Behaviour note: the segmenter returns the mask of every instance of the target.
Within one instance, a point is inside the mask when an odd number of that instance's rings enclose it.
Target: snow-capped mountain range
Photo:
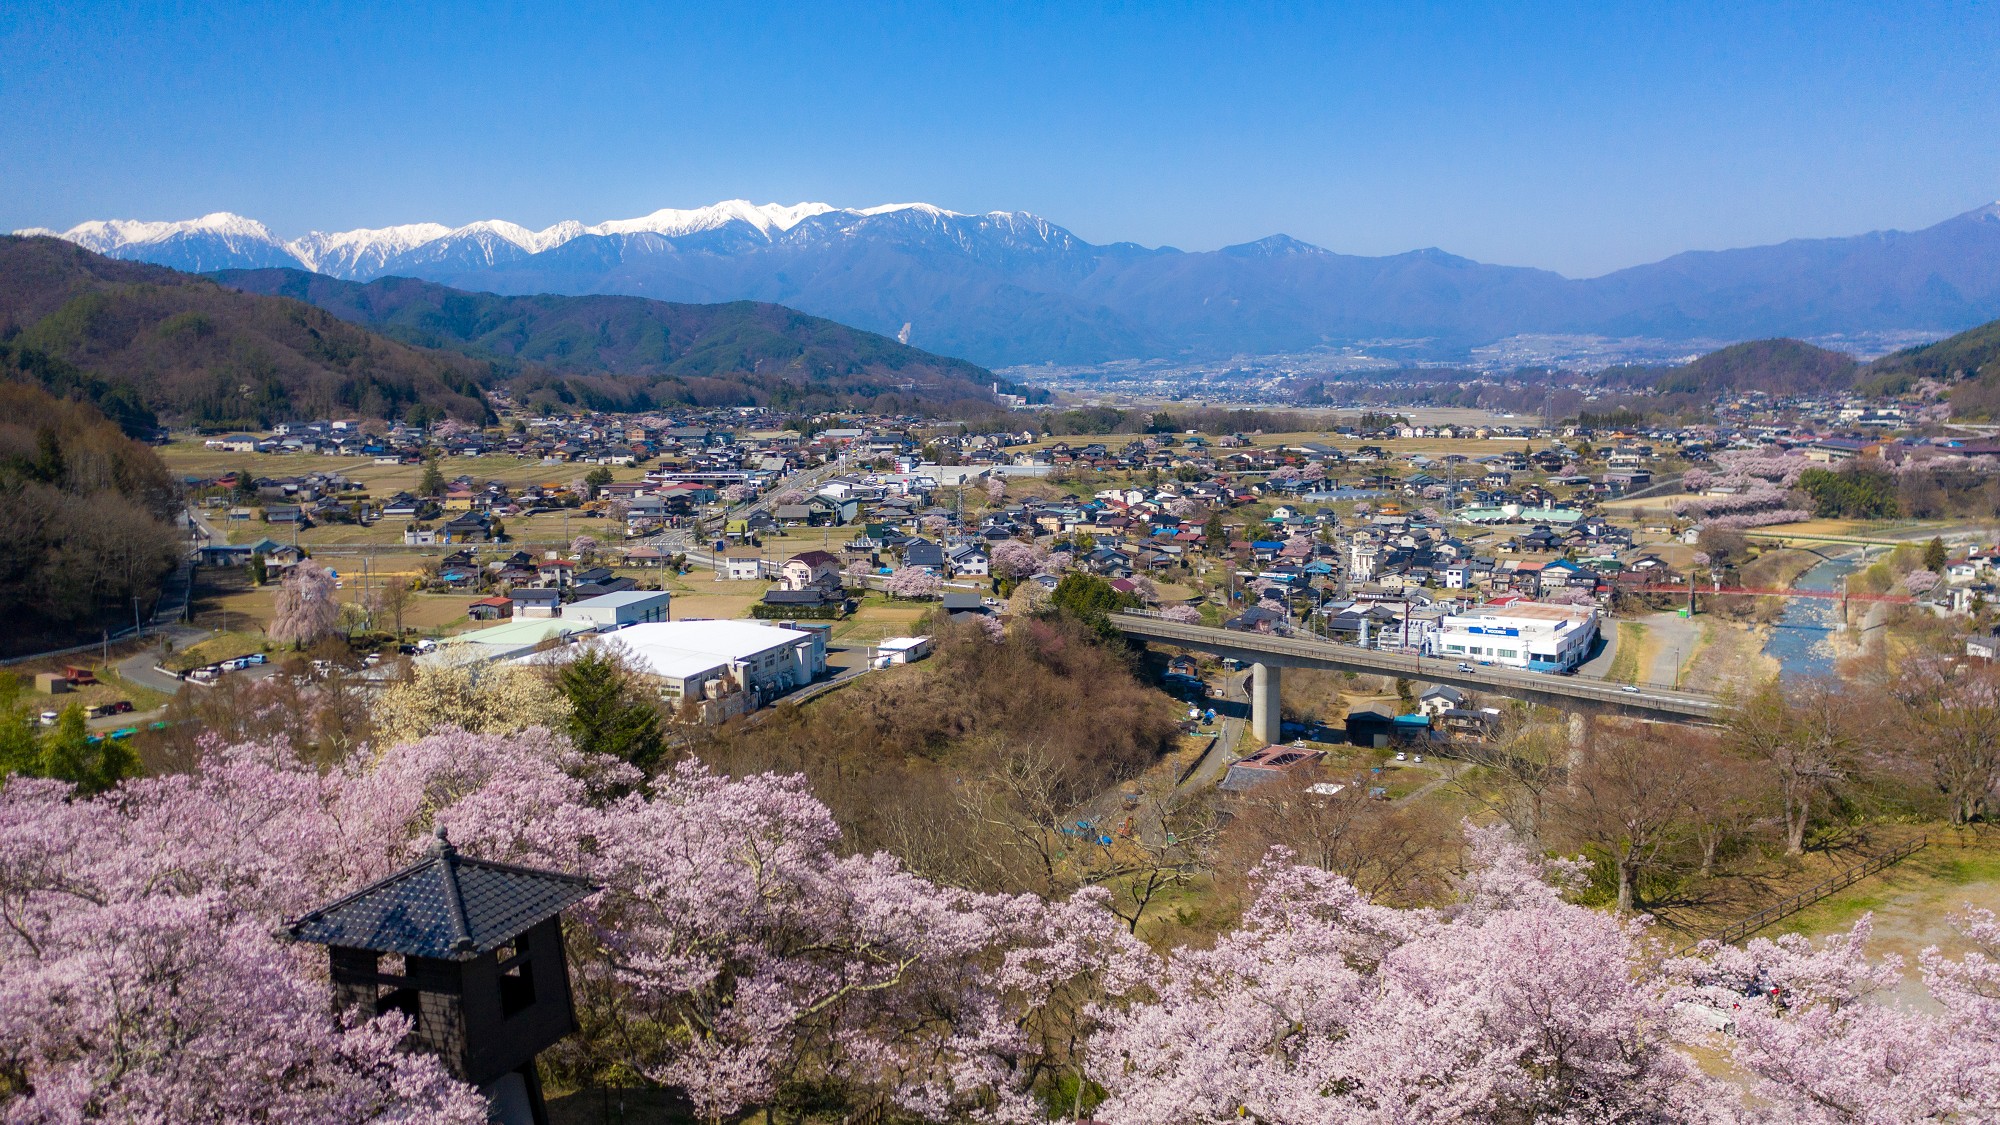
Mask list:
[[[1432,249],[1374,258],[1339,254],[1281,235],[1209,252],[1085,242],[1047,219],[1019,210],[966,215],[920,202],[856,208],[730,201],[590,224],[567,220],[537,231],[497,218],[454,227],[432,222],[281,238],[255,220],[224,211],[180,222],[91,221],[64,231],[17,231],[62,237],[100,253],[199,272],[283,267],[363,281],[394,275],[502,294],[626,294],[680,302],[766,300],[892,336],[908,325],[915,346],[989,365],[1268,354],[1384,337],[1425,341],[1417,354],[1438,359],[1517,334],[1570,333],[1713,340],[1907,330],[1946,334],[2000,317],[2000,203],[1925,228],[1682,255],[1597,278],[1576,280],[1541,270],[1483,264]]]
[[[54,235],[108,256],[146,260],[192,270],[291,266],[352,280],[365,280],[395,272],[394,265],[411,256],[421,263],[463,259],[467,252],[489,265],[520,256],[544,253],[584,236],[624,236],[648,234],[674,240],[736,227],[772,243],[806,220],[831,215],[838,222],[909,212],[941,219],[965,219],[971,217],[923,203],[892,204],[862,209],[844,209],[817,202],[757,205],[744,200],[730,200],[694,209],[662,209],[643,216],[588,225],[569,219],[536,231],[506,220],[482,220],[455,228],[431,222],[333,232],[312,231],[301,237],[283,241],[258,220],[222,211],[183,221],[93,220],[60,232],[42,228],[18,229],[17,235]],[[986,218],[1047,232],[1056,228],[1026,213],[993,212]]]

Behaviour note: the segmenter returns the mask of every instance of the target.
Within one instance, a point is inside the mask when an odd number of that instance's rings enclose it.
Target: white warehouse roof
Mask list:
[[[739,620],[693,620],[635,624],[600,636],[608,643],[622,644],[645,671],[671,680],[701,675],[723,664],[744,660],[775,648],[790,647],[815,637],[809,632]],[[528,661],[565,660],[577,654],[577,645],[531,654]]]

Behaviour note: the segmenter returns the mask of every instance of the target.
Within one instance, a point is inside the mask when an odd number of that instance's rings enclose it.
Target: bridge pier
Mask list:
[[[1282,742],[1280,693],[1281,669],[1275,664],[1253,663],[1250,687],[1252,710],[1251,729],[1258,748]]]

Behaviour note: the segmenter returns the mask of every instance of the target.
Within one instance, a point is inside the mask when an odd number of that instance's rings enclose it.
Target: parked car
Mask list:
[[[58,711],[45,711],[40,714],[39,719],[40,723],[45,726],[54,726],[61,716]]]

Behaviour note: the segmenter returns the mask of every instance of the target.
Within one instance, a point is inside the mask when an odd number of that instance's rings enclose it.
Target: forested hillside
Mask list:
[[[131,386],[144,406],[168,421],[215,427],[264,426],[282,419],[345,414],[387,418],[450,416],[479,423],[491,416],[479,384],[491,376],[490,366],[459,355],[415,348],[380,337],[299,302],[246,295],[195,275],[102,257],[55,238],[0,238],[0,337],[10,344],[9,368],[64,394],[71,389],[51,380],[69,377]]]
[[[58,399],[35,387],[0,379],[0,615],[8,624],[0,633],[0,652],[34,649],[44,641],[70,640],[104,614],[129,622],[133,596],[150,603],[160,579],[178,557],[181,537],[169,520],[177,505],[175,482],[151,449],[133,441],[90,405]]]
[[[1844,390],[1852,385],[1859,366],[1851,356],[1790,338],[1748,341],[1709,353],[1683,366],[1667,370],[1656,384],[1664,392],[1708,395],[1720,392],[1761,391],[1774,394],[1797,394]]]
[[[2000,321],[1994,321],[1925,346],[1905,350],[1880,359],[1868,368],[1868,384],[1884,391],[1899,391],[1919,380],[1930,379],[1952,384],[1951,399],[1955,415],[1988,418],[2000,413]]]
[[[993,409],[992,373],[965,361],[937,356],[873,333],[768,303],[683,304],[620,296],[496,296],[396,276],[363,284],[290,269],[224,271],[214,275],[225,284],[252,293],[290,297],[412,345],[453,350],[508,366],[522,395],[613,409],[672,403],[725,405],[751,402],[804,409],[861,405],[889,411],[927,407],[961,415]]]

